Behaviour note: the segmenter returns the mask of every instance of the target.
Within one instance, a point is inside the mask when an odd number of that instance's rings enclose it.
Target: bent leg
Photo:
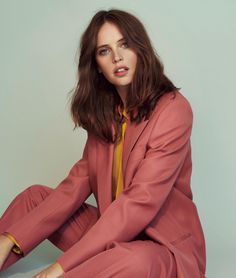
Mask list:
[[[54,190],[46,186],[38,185],[32,185],[17,195],[12,201],[8,207],[5,211],[0,219],[0,234],[6,231],[11,225],[17,223],[15,222],[20,222],[21,218],[37,206]],[[11,251],[8,257],[2,267],[2,270],[7,268],[18,260],[22,258],[22,255],[16,254]]]
[[[64,251],[73,245],[88,230],[97,220],[97,209],[94,207],[85,203],[84,203],[70,219],[66,220],[64,224],[48,238],[51,242],[59,248]],[[41,185],[32,185],[16,196],[13,200],[0,219],[0,235],[4,232],[14,223],[18,222],[25,215],[36,207],[45,200],[54,189],[47,186]],[[21,258],[23,256],[11,252],[3,265],[2,270],[7,268]]]
[[[13,224],[19,221],[25,215],[40,204],[53,190],[52,188],[46,186],[40,185],[32,185],[17,195],[13,200],[5,211],[0,219],[0,234],[4,232],[9,227]]]
[[[82,236],[86,234],[89,229],[95,224],[98,219],[98,209],[95,207],[89,204],[85,203],[83,203],[79,209],[57,230],[47,239],[50,241],[56,246],[63,251],[67,250],[78,241],[79,241]]]
[[[164,246],[150,240],[137,240],[135,241],[118,243],[114,241],[108,248],[108,249],[89,259],[80,265],[74,268],[62,276],[64,278],[75,278],[79,277],[82,278],[92,277],[97,278],[109,278],[111,277],[116,278],[120,277],[125,278],[135,277],[136,278],[176,278],[176,266],[174,257],[170,251]]]

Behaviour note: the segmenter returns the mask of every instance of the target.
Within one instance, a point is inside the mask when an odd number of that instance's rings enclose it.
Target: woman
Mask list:
[[[124,11],[112,9],[108,11],[100,11],[95,14],[81,39],[79,64],[78,69],[79,79],[71,103],[71,111],[75,126],[81,126],[89,132],[82,158],[74,165],[66,178],[54,189],[40,185],[32,185],[16,197],[2,216],[0,223],[0,264],[3,270],[25,255],[46,238],[65,252],[55,263],[35,276],[35,278],[50,277],[164,277],[190,278],[205,277],[205,244],[204,237],[196,208],[192,200],[192,194],[190,186],[191,166],[191,150],[190,139],[192,127],[192,111],[188,101],[165,75],[163,68],[142,24],[136,17]],[[95,196],[98,208],[84,202],[92,192]]]

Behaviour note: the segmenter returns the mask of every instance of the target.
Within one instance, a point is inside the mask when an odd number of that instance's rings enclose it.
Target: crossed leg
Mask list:
[[[80,265],[74,268],[62,276],[64,278],[100,278],[117,277],[128,278],[132,277],[139,278],[172,278],[176,277],[176,267],[174,258],[170,251],[165,246],[148,239],[141,240],[138,236],[135,240],[128,242],[113,242],[108,246],[106,250],[89,259]],[[64,252],[70,248],[74,244],[95,224],[98,218],[97,208],[91,205],[84,203],[71,218],[67,219],[63,225],[52,234],[48,238],[52,243]],[[29,187],[18,195],[11,203],[0,219],[0,234],[26,214],[37,206],[46,199],[53,190],[52,188],[41,185],[34,185]],[[23,256],[11,252],[4,264],[2,269],[5,269],[21,258]]]

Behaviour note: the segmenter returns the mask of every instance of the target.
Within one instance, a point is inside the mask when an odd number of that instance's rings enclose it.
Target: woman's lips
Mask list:
[[[120,71],[120,72],[115,71],[114,74],[116,76],[120,76],[118,77],[123,76],[124,76],[128,73],[128,69],[127,67],[124,71]]]

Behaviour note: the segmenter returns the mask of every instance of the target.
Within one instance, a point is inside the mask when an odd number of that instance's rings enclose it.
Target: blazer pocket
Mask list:
[[[188,231],[184,230],[174,218],[170,213],[166,212],[165,213],[159,212],[155,218],[154,218],[150,224],[150,226],[157,230],[160,234],[172,244],[174,245],[177,244],[183,240],[191,235]]]

